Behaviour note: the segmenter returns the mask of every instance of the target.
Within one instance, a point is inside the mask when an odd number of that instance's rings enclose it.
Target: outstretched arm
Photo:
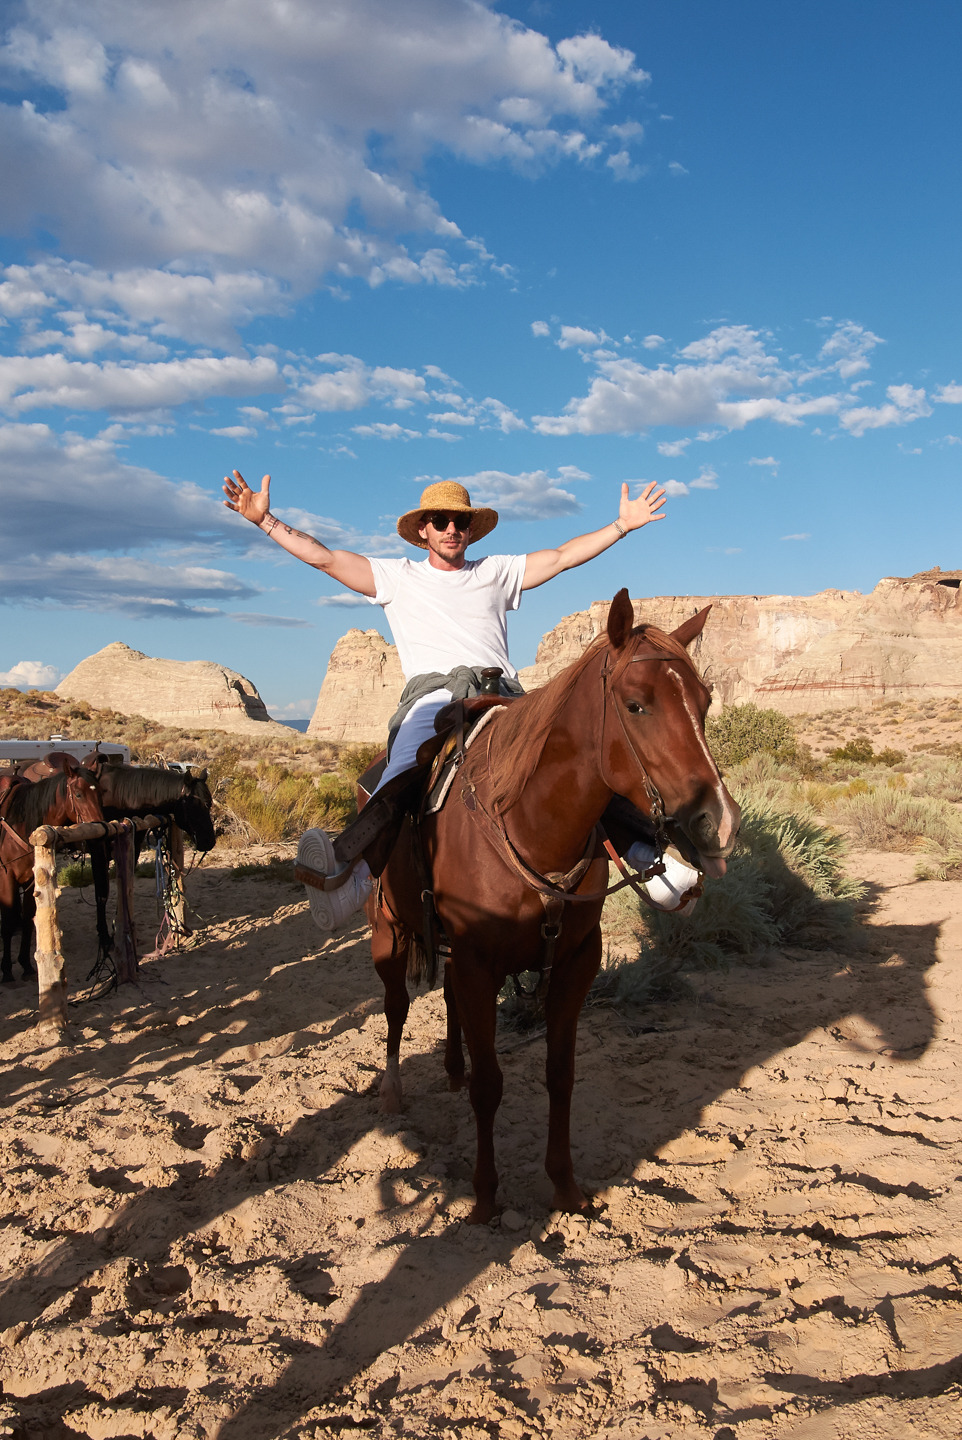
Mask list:
[[[313,536],[293,528],[270,513],[270,475],[264,475],[259,492],[252,490],[236,469],[224,481],[225,505],[255,525],[289,553],[362,595],[374,597],[376,589],[372,568],[368,558],[346,550],[331,550]]]
[[[548,549],[527,554],[522,590],[534,589],[562,572],[583,564],[599,555],[630,532],[651,522],[664,519],[665,489],[658,489],[654,483],[649,484],[635,501],[629,500],[629,487],[627,482],[622,484],[619,518],[598,530],[575,538],[554,549]]]

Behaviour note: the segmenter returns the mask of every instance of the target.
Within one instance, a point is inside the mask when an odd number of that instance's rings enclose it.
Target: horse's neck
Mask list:
[[[537,857],[543,868],[566,869],[582,855],[590,832],[598,822],[612,795],[603,779],[599,761],[603,715],[600,700],[600,679],[593,674],[584,680],[589,692],[578,686],[552,727],[539,760],[518,801],[506,817],[509,833],[529,858]],[[598,695],[597,701],[585,697]]]

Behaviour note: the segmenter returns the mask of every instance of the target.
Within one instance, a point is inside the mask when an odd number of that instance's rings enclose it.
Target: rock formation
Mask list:
[[[830,590],[811,596],[691,596],[659,597],[633,601],[636,619],[670,630],[708,603],[713,606],[707,625],[693,647],[694,659],[713,688],[715,706],[749,701],[790,714],[849,708],[879,700],[954,696],[962,692],[962,571],[943,571],[937,568],[910,577],[882,579],[871,593]],[[376,631],[351,630],[335,647],[308,734],[340,742],[381,742],[404,683],[395,648]],[[526,689],[537,688],[575,659],[605,627],[609,602],[605,600],[563,619],[540,643],[535,663],[519,672]]]
[[[387,737],[388,722],[396,707],[405,682],[396,649],[375,630],[351,629],[334,648],[307,733],[310,737],[337,742],[383,743]]]
[[[79,663],[56,688],[56,694],[131,715],[138,714],[160,723],[186,729],[221,729],[237,733],[284,736],[295,732],[271,719],[254,684],[239,673],[210,661],[180,661],[150,657],[117,641]]]
[[[691,651],[707,682],[713,684],[715,705],[749,701],[790,714],[849,708],[877,700],[956,696],[962,689],[962,572],[936,569],[909,577],[882,579],[870,594],[830,590],[811,596],[709,596],[661,597],[633,601],[636,619],[670,630],[708,603],[713,606],[709,621]],[[604,628],[608,607],[607,600],[566,618],[540,642],[535,664],[520,673],[527,689],[544,683],[577,656]]]

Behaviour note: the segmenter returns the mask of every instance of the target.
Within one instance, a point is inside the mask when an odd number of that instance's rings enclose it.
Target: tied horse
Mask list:
[[[613,796],[622,796],[649,818],[658,833],[676,835],[706,874],[721,875],[736,840],[740,814],[706,745],[703,726],[711,698],[686,651],[704,627],[707,608],[668,635],[644,623],[635,627],[627,590],[620,591],[610,606],[606,631],[569,667],[541,689],[507,704],[466,752],[451,793],[441,812],[404,827],[369,905],[374,963],[384,984],[388,1032],[386,1069],[380,1090],[383,1109],[396,1112],[401,1106],[399,1050],[410,1001],[405,979],[418,973],[419,952],[425,944],[424,890],[431,891],[445,952],[444,992],[448,1016],[445,1066],[452,1089],[465,1083],[462,1035],[471,1057],[469,1092],[477,1129],[474,1224],[493,1217],[498,1183],[494,1149],[494,1123],[504,1084],[495,1049],[497,996],[507,976],[528,970],[543,971],[549,1110],[546,1169],[554,1188],[552,1208],[583,1212],[589,1205],[574,1176],[570,1150],[570,1112],[578,1018],[602,957],[601,916],[609,868],[599,822]]]
[[[0,976],[4,982],[12,982],[12,938],[18,927],[21,932],[19,962],[24,979],[32,977],[30,951],[36,907],[32,889],[34,850],[28,842],[30,834],[40,825],[64,826],[104,820],[104,816],[93,774],[71,762],[58,773],[34,782],[17,778],[4,791],[0,805],[0,932],[2,936],[2,962]]]

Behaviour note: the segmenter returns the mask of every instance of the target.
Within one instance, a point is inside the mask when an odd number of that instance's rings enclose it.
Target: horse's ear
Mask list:
[[[622,588],[613,599],[609,610],[607,622],[607,631],[609,642],[614,649],[622,649],[634,625],[634,617],[633,608],[627,588]]]
[[[193,769],[190,773],[195,780],[206,783],[209,773],[208,768],[205,767],[199,770]]]
[[[683,646],[687,648],[698,635],[702,632],[710,610],[713,607],[709,604],[675,629],[671,634],[672,638]]]

